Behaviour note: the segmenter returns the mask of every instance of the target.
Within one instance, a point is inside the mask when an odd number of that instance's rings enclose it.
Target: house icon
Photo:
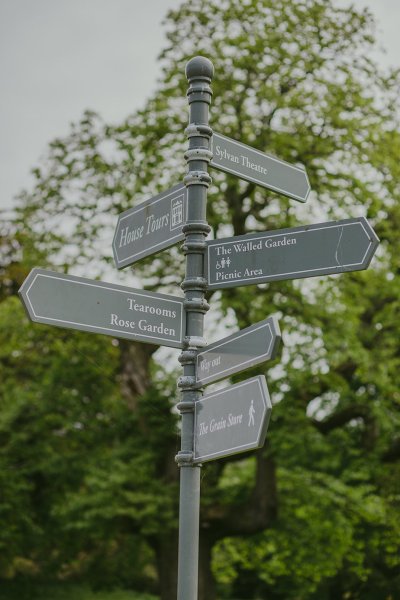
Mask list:
[[[171,222],[170,228],[171,230],[175,229],[183,224],[184,220],[184,199],[183,194],[177,198],[176,198],[171,201],[171,215],[170,224]]]

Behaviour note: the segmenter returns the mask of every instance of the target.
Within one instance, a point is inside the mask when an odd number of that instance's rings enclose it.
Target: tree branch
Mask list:
[[[202,516],[201,523],[203,529],[207,529],[215,541],[227,536],[248,535],[256,533],[269,526],[272,520],[276,517],[278,508],[275,463],[271,456],[259,450],[256,454],[256,474],[254,486],[250,496],[245,498],[240,504],[215,504],[207,508]]]
[[[389,449],[384,452],[382,456],[382,461],[385,462],[394,462],[400,459],[400,438],[396,438],[393,442]]]

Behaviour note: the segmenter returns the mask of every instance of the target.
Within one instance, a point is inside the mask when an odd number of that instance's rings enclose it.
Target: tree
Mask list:
[[[374,22],[369,12],[337,7],[329,0],[225,0],[195,0],[168,14],[168,45],[161,57],[163,72],[158,91],[145,107],[116,127],[107,125],[89,111],[67,138],[51,143],[47,164],[36,170],[36,189],[21,196],[16,226],[29,226],[29,240],[57,266],[90,276],[110,272],[112,216],[180,180],[186,171],[183,157],[186,113],[184,66],[189,57],[199,53],[211,57],[216,67],[211,125],[221,133],[295,163],[306,164],[313,191],[305,207],[240,180],[214,172],[207,215],[217,237],[365,214],[370,218],[382,242],[373,270],[363,273],[229,289],[211,298],[223,317],[232,315],[240,328],[273,313],[280,315],[285,344],[282,360],[267,366],[267,377],[275,404],[266,449],[239,460],[221,460],[204,467],[202,490],[200,599],[214,599],[216,578],[222,594],[241,593],[240,581],[247,581],[247,597],[298,598],[382,597],[399,590],[396,507],[399,447],[398,338],[398,282],[399,167],[396,158],[400,147],[398,101],[399,73],[383,73],[370,57],[374,44]],[[136,501],[127,496],[124,523],[154,550],[163,600],[175,597],[176,507],[177,472],[173,464],[176,442],[171,405],[165,400],[152,428],[158,434],[150,440],[145,401],[150,391],[153,347],[119,344],[120,394],[137,422],[138,447],[150,446],[153,466],[168,510],[160,513],[160,489],[157,483],[146,499],[150,520],[129,509]],[[135,273],[147,288],[174,293],[183,276],[182,263],[177,247],[135,265]],[[100,478],[107,491],[103,496],[89,486],[69,494],[70,519],[82,502],[97,516],[107,509],[113,484]],[[125,456],[136,478],[144,484],[142,465]],[[108,514],[112,520],[120,512],[120,499]],[[88,530],[95,528],[95,520],[85,519]],[[150,526],[159,514],[159,527]],[[129,282],[129,271],[120,276]],[[214,574],[209,570],[213,554]]]

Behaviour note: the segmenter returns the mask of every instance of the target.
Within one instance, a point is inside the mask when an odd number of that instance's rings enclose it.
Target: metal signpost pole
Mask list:
[[[188,205],[187,223],[183,227],[185,238],[183,249],[186,256],[186,270],[182,288],[185,294],[186,328],[185,347],[179,359],[183,367],[183,375],[177,383],[183,394],[178,408],[182,416],[181,449],[175,458],[180,470],[179,548],[178,561],[178,600],[197,600],[198,594],[199,513],[200,507],[200,464],[194,464],[194,414],[195,402],[203,395],[196,389],[195,372],[197,350],[205,346],[203,335],[204,316],[209,307],[204,298],[207,285],[204,275],[204,261],[205,239],[210,230],[206,220],[207,191],[211,180],[207,170],[211,157],[209,142],[212,132],[208,124],[208,115],[212,92],[210,86],[214,68],[210,61],[202,57],[195,57],[189,61],[186,67],[186,75],[190,86],[188,90],[189,114],[189,124],[186,131],[189,141],[189,148],[185,154],[188,165],[188,172],[184,180],[187,187]]]

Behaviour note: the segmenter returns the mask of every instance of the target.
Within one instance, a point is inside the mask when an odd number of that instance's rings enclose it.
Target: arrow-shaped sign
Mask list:
[[[278,348],[281,340],[281,335],[278,321],[276,317],[270,317],[208,346],[197,355],[196,370],[196,383],[202,385],[209,384],[254,366],[275,357]]]
[[[291,164],[222,135],[214,132],[211,139],[210,149],[213,155],[210,165],[225,172],[235,175],[247,181],[252,182],[301,202],[306,202],[310,191],[310,186],[307,174],[304,167]]]
[[[379,239],[365,217],[360,218],[329,222],[300,227],[251,234],[207,242],[207,261],[206,270],[209,289],[241,286],[277,280],[294,279],[367,269],[379,243]]]
[[[181,226],[186,222],[187,210],[187,190],[183,183],[178,185],[142,203],[138,206],[124,212],[119,215],[114,238],[112,243],[115,262],[118,269],[128,266],[147,256],[166,248],[184,239]]]
[[[259,376],[207,395],[195,403],[194,463],[199,463],[262,447],[265,439],[272,407],[267,385],[264,376]]]
[[[53,272],[40,269],[33,269],[24,282],[19,291],[20,296],[31,320],[40,323],[108,335],[119,338],[125,338],[136,341],[181,348],[184,334],[184,319],[183,300],[172,296],[142,291],[127,287]]]

